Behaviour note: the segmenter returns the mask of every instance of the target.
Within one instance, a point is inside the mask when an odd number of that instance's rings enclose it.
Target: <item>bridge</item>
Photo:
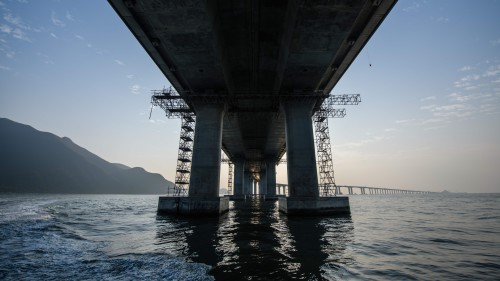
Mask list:
[[[349,212],[348,197],[330,196],[329,187],[334,184],[329,142],[323,142],[328,136],[328,117],[341,117],[346,114],[344,109],[334,109],[332,105],[348,105],[351,97],[342,98],[329,95],[335,86],[395,4],[397,0],[345,0],[331,1],[275,0],[271,1],[247,0],[208,0],[204,1],[184,0],[159,1],[155,0],[108,0],[111,5],[169,81],[173,87],[153,93],[153,103],[165,109],[167,116],[181,118],[182,128],[176,179],[179,195],[185,191],[187,196],[160,196],[158,211],[186,214],[219,214],[228,210],[229,198],[218,196],[221,164],[221,148],[234,165],[234,198],[247,194],[252,181],[258,181],[269,197],[276,197],[276,166],[286,151],[288,179],[288,196],[279,198],[279,210],[288,214],[328,213]],[[315,140],[321,139],[318,154],[324,164],[318,170],[315,151]]]
[[[400,194],[425,194],[436,193],[431,191],[411,190],[405,189],[387,188],[379,187],[357,186],[339,185],[335,185],[335,194],[345,194],[341,191],[344,190],[347,194],[352,195],[356,194],[363,195],[386,195],[391,194],[389,195]],[[277,191],[277,195],[288,195],[288,185],[286,184],[277,183],[276,185]],[[353,191],[357,189],[359,193]]]

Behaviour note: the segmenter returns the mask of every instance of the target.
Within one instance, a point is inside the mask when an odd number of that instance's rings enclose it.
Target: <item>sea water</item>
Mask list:
[[[278,212],[277,202],[252,200],[232,202],[229,212],[219,217],[190,218],[171,216],[157,216],[156,211],[158,196],[114,195],[78,195],[0,194],[0,280],[279,280],[500,280],[500,194],[355,195],[350,197],[351,215],[332,217],[288,217]]]

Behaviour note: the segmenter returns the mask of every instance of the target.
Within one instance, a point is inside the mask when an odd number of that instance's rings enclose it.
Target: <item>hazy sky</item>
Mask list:
[[[345,119],[329,119],[337,183],[344,184],[441,191],[500,192],[500,1],[410,1],[400,0],[334,90],[333,94],[362,94],[361,105],[349,107]],[[160,109],[155,109],[150,120],[150,90],[170,86],[168,82],[106,1],[38,0],[0,0],[0,116],[69,138],[109,161],[144,167],[149,171],[161,173],[168,179],[174,180],[180,120],[167,120]],[[287,182],[284,166],[278,166],[278,182]],[[224,164],[220,185],[227,186],[227,168]]]

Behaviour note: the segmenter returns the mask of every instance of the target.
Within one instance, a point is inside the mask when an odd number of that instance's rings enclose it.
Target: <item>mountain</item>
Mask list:
[[[174,185],[169,181],[165,180],[161,175],[148,172],[141,168],[131,168],[122,164],[109,162],[79,146],[70,139],[66,137],[61,138],[53,134],[39,131],[29,126],[15,122],[5,118],[0,118],[0,192],[72,193],[98,193],[127,194],[159,194],[166,193],[168,187]]]

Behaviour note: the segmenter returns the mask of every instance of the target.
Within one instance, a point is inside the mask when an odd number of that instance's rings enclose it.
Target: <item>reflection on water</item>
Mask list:
[[[214,275],[219,280],[312,280],[316,279],[339,280],[496,280],[500,280],[500,194],[479,195],[469,194],[398,196],[351,196],[351,217],[322,218],[306,217],[289,217],[279,214],[275,202],[252,201],[232,203],[230,212],[221,217],[209,218],[156,217],[158,196],[95,195],[11,195],[1,194],[0,199],[0,280],[93,280],[97,277],[106,280],[213,280]],[[210,267],[212,276],[205,275]]]
[[[351,242],[353,231],[353,224],[350,216],[322,218],[314,217],[288,217],[279,213],[277,202],[257,200],[231,202],[231,211],[219,218],[192,218],[168,216],[157,216],[157,246],[178,256],[183,256],[194,262],[204,263],[212,266],[211,274],[218,280],[260,280],[264,279],[283,280],[310,280],[341,277],[343,269],[341,265],[350,264],[354,258],[346,252],[346,245]]]

